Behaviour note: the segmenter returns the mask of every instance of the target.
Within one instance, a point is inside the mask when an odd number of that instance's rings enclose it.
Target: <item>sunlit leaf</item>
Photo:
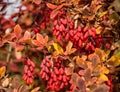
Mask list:
[[[43,40],[43,36],[41,34],[37,33],[36,36],[36,40],[41,41]]]
[[[11,79],[7,78],[2,82],[2,86],[4,87],[8,87],[10,82],[10,80]]]
[[[109,11],[106,11],[102,12],[99,16],[100,18],[107,14],[108,12]]]
[[[109,72],[109,69],[108,68],[104,66],[100,66],[100,72],[106,74],[110,73]]]
[[[84,76],[85,74],[85,70],[79,70],[78,74],[81,76]]]
[[[44,41],[46,44],[48,41],[48,36],[45,36]]]
[[[99,80],[102,81],[108,81],[108,77],[106,75],[101,73],[99,77]]]
[[[96,33],[99,34],[102,32],[103,28],[100,26],[96,29]]]
[[[50,18],[53,19],[56,17],[59,11],[59,10],[56,9],[52,11],[50,15]]]
[[[22,31],[21,27],[17,24],[14,28],[14,32],[16,37],[19,38],[21,35]]]
[[[5,76],[6,68],[7,67],[4,66],[0,67],[0,79]]]
[[[120,50],[118,49],[111,57],[111,58],[106,61],[108,62],[112,65],[115,66],[119,66],[120,64]]]
[[[32,40],[32,44],[36,46],[40,46],[41,45],[39,41],[37,40]]]
[[[96,12],[103,6],[101,5],[97,5],[94,9],[94,13],[98,13]]]
[[[72,75],[74,70],[74,67],[68,67],[70,68],[65,68],[66,75]]]
[[[15,48],[15,56],[18,60],[19,59],[22,57],[22,54],[19,50],[18,52]]]
[[[84,60],[78,56],[76,58],[76,63],[79,67],[84,69],[88,67],[87,66]]]
[[[53,9],[57,8],[57,6],[53,4],[49,3],[46,3],[47,7],[51,9]]]
[[[76,50],[76,48],[72,48],[73,44],[73,43],[69,41],[66,47],[66,50],[64,54],[66,55],[69,54],[69,55],[75,52]]]
[[[68,53],[69,55],[75,52],[76,52],[77,49],[76,48],[72,48]]]
[[[69,41],[66,47],[66,51],[70,51],[73,45],[74,44],[70,41]]]
[[[29,31],[25,31],[24,35],[19,41],[19,42],[24,43],[30,43],[31,41],[31,35]]]
[[[33,91],[30,92],[38,92],[40,88],[41,87],[37,87],[31,90]]]
[[[60,5],[55,9],[51,12],[50,17],[52,19],[54,19],[57,15],[59,11],[65,4],[64,3]]]
[[[97,54],[102,61],[105,61],[106,57],[106,55],[104,51],[98,48],[95,49],[95,54]]]
[[[33,0],[34,3],[38,5],[43,1],[41,0]]]
[[[64,53],[63,52],[63,51],[62,47],[59,47],[61,46],[56,43],[53,43],[53,46],[56,51],[60,54]]]

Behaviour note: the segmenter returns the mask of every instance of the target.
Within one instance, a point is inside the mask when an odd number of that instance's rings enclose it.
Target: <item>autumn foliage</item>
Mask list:
[[[13,4],[13,3],[2,0],[0,3],[1,6],[0,11],[0,73],[0,92],[119,92],[120,78],[120,33],[120,1],[118,0],[21,0],[20,5],[15,9],[18,9],[18,12],[14,12],[6,19],[7,12],[6,8]]]

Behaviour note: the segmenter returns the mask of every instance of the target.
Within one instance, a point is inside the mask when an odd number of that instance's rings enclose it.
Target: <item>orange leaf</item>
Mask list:
[[[59,11],[59,9],[61,9],[65,4],[64,3],[60,5],[56,8],[56,9],[51,12],[50,17],[52,19],[54,19],[57,15]],[[66,5],[66,6],[67,6],[68,5]]]
[[[29,31],[26,31],[23,38],[24,38],[24,40],[32,38],[31,37],[31,35]]]
[[[14,32],[16,37],[19,38],[21,35],[22,31],[21,27],[17,24],[14,28]]]
[[[6,71],[6,67],[5,66],[1,66],[3,67],[0,67],[0,79],[4,76]]]
[[[38,46],[40,46],[40,42],[38,40],[34,40],[32,41],[33,45]]]
[[[34,3],[38,5],[43,1],[41,0],[33,0]]]
[[[68,67],[70,68],[65,68],[66,75],[72,75],[74,70],[74,67]]]
[[[37,87],[31,90],[33,91],[30,92],[39,92],[37,91],[41,88],[39,87]]]
[[[46,4],[48,8],[53,9],[57,8],[57,6],[53,4],[49,3]]]
[[[52,11],[50,15],[50,18],[53,19],[56,17],[59,11],[56,9]]]
[[[46,44],[48,41],[48,36],[45,36],[44,40]]]

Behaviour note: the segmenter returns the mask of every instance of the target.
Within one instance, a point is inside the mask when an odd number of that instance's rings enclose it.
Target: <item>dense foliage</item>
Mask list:
[[[1,0],[0,5],[0,92],[119,92],[120,90],[120,53],[120,0],[20,0],[20,4],[15,8],[18,12],[14,12],[8,16],[8,11],[7,7],[17,3]]]

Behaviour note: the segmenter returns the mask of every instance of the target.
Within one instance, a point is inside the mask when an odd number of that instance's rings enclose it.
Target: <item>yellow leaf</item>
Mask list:
[[[95,51],[95,53],[99,56],[102,61],[105,61],[106,59],[106,53],[102,50],[98,48],[96,48]]]
[[[51,49],[51,46],[47,46],[48,51],[51,51],[52,47]]]
[[[113,56],[109,59],[106,61],[108,62],[112,65],[115,66],[119,66],[120,64],[120,50],[119,50],[115,52]]]
[[[106,11],[102,12],[99,16],[100,18],[104,16],[104,15],[108,13],[109,12]]]
[[[99,34],[100,34],[103,28],[100,26],[96,29],[96,33]]]
[[[64,53],[63,52],[63,51],[62,47],[59,47],[61,46],[56,43],[53,43],[53,46],[56,51],[60,54]]]
[[[3,67],[0,67],[0,79],[4,76],[6,71],[6,67],[5,66],[1,66]]]
[[[108,74],[109,72],[109,68],[108,70],[105,66],[101,66],[103,67],[100,67],[100,72],[104,74]]]
[[[99,79],[101,81],[108,81],[108,77],[104,74],[100,74]]]

